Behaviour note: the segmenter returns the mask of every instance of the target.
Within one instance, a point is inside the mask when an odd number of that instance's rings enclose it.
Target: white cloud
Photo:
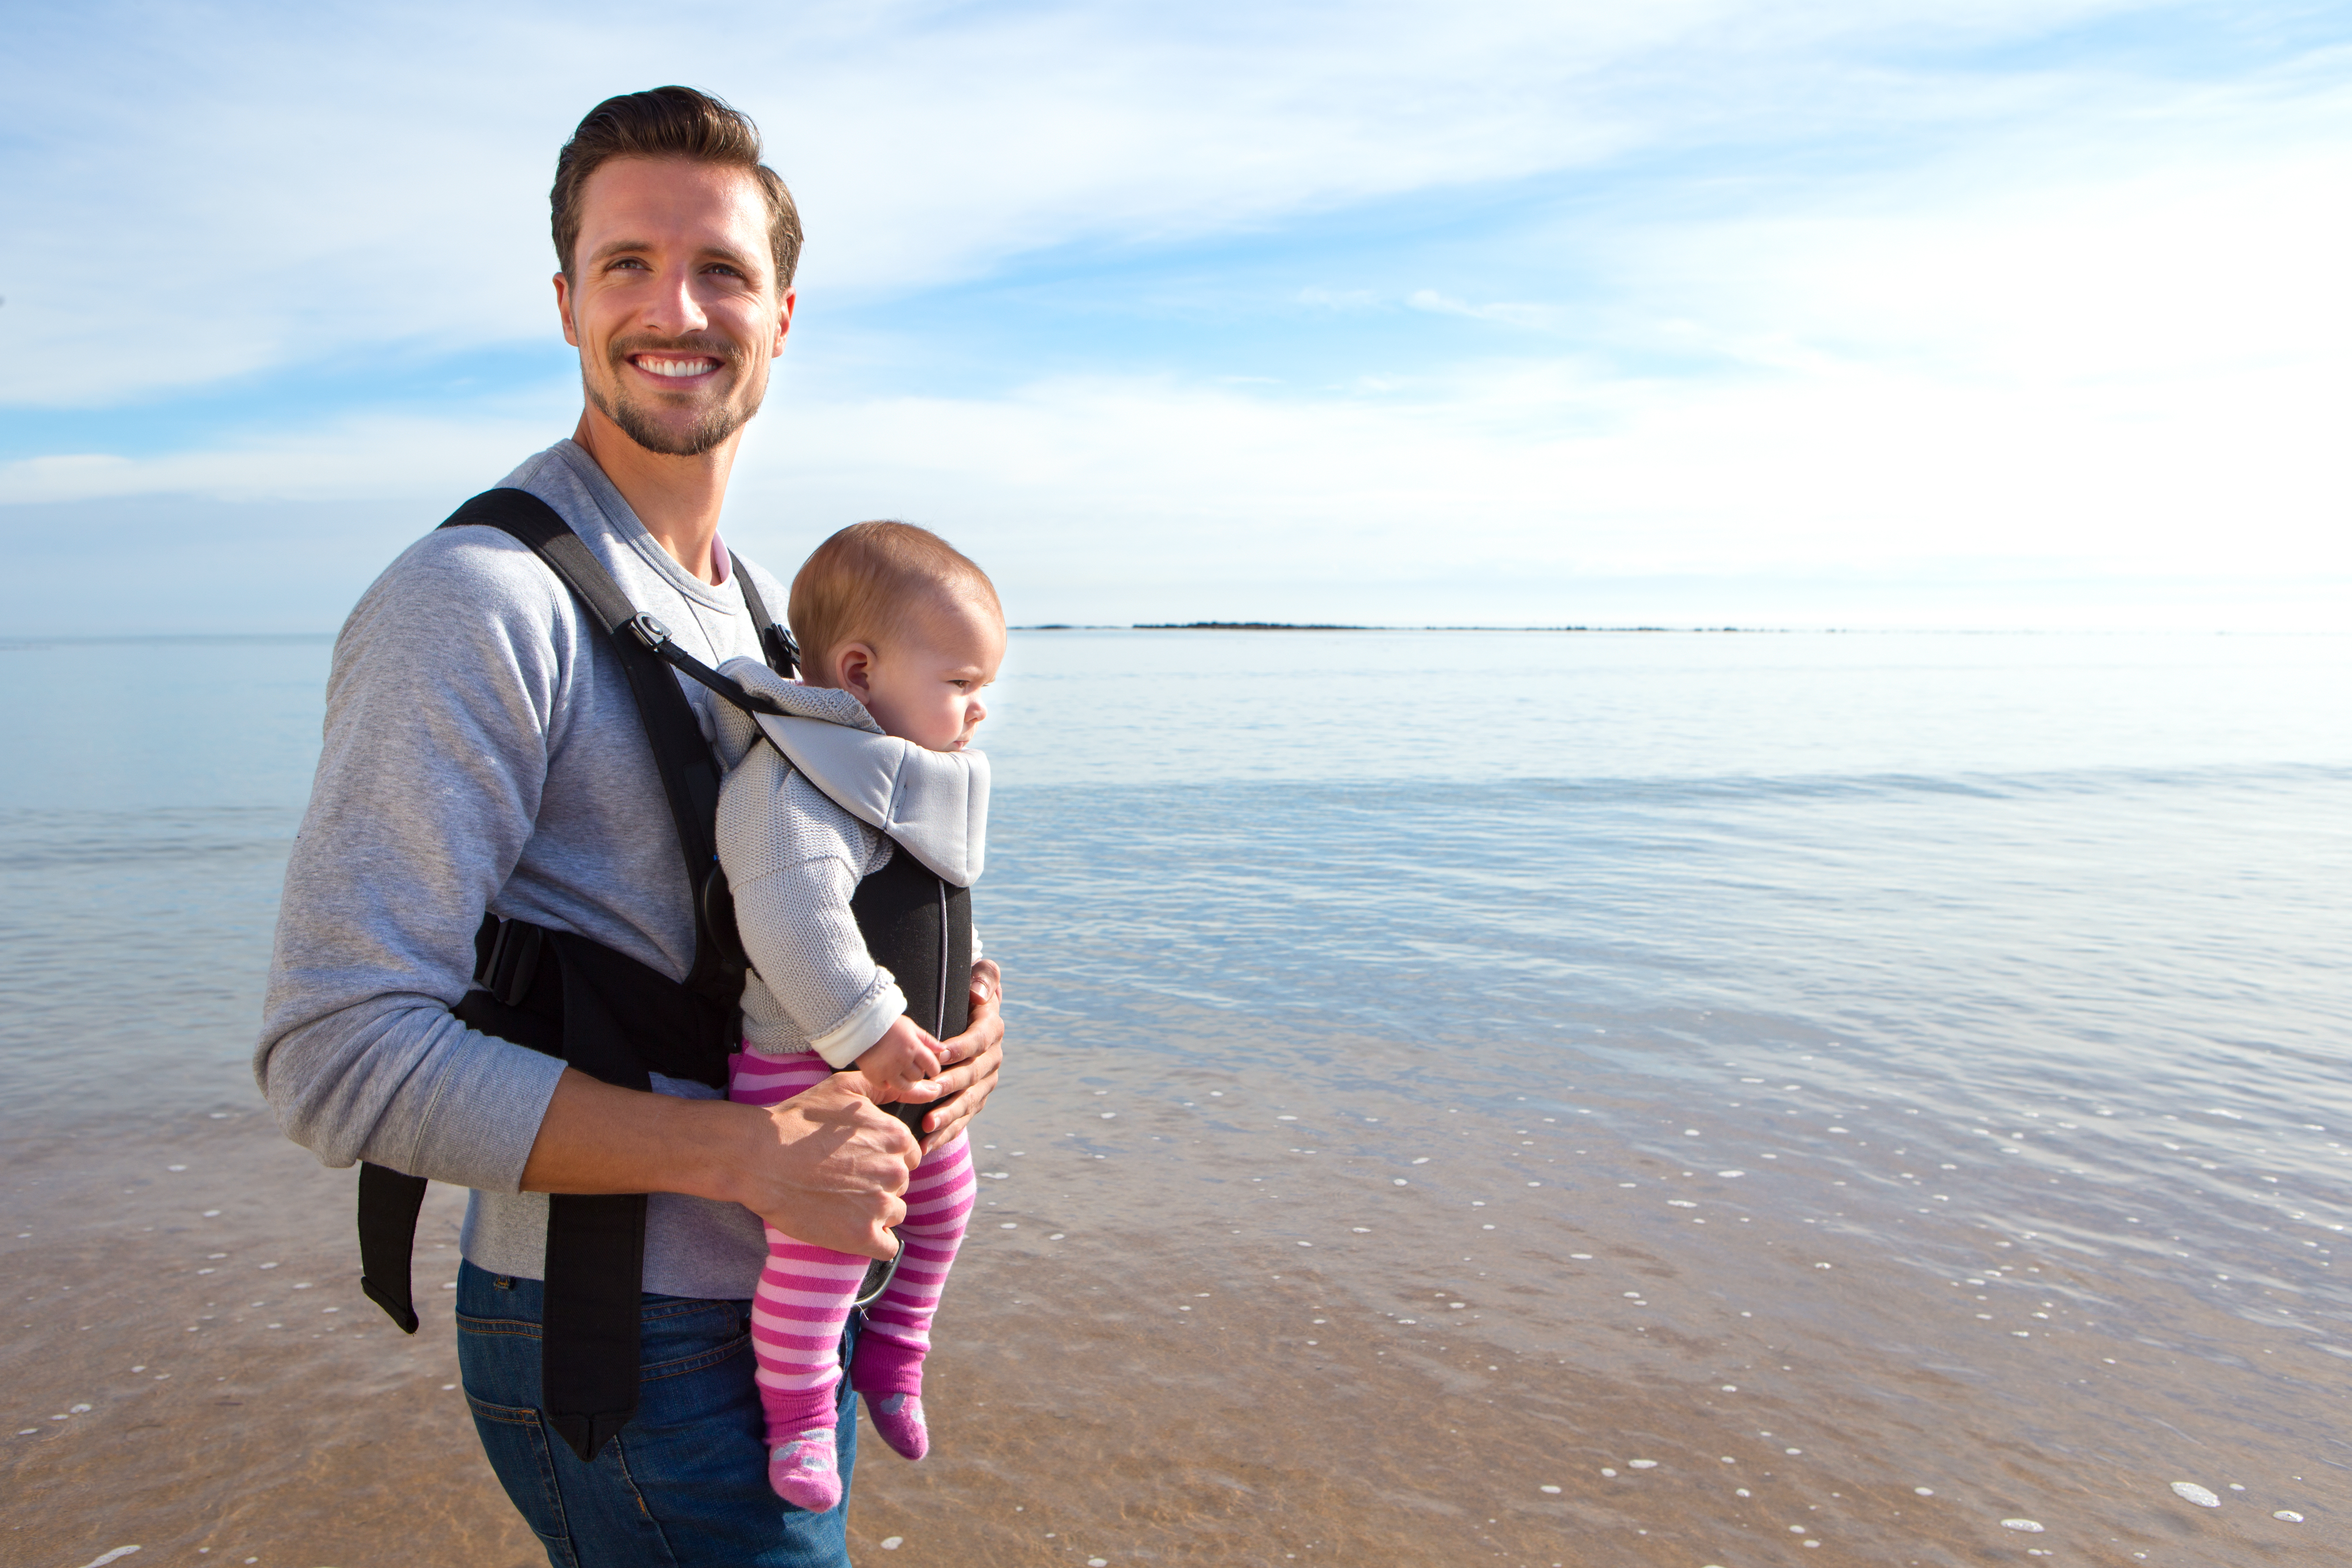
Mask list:
[[[702,6],[689,15],[618,7],[247,7],[231,11],[89,5],[18,20],[0,124],[16,146],[0,187],[12,226],[0,331],[0,403],[90,404],[199,384],[391,340],[460,347],[538,334],[550,313],[543,198],[556,145],[584,109],[608,91],[674,79],[717,89],[755,113],[808,211],[811,289],[887,292],[975,274],[1020,254],[1073,244],[1137,245],[1251,228],[1370,198],[1598,164],[1628,150],[1755,132],[1796,108],[1821,126],[1982,112],[1986,89],[1956,81],[1904,94],[1910,74],[1851,60],[1914,39],[1992,38],[2122,7],[2107,0],[1924,7],[1906,16],[1862,1],[1790,6],[1693,0],[1640,5],[1380,4],[1192,7],[1063,5],[969,12],[921,6]]]
[[[1972,77],[1853,64],[1894,39],[2030,33],[2051,10],[1994,5],[1887,20],[1877,7],[1654,6],[1233,11],[870,9],[709,16],[735,38],[723,81],[656,22],[443,16],[424,72],[415,19],[359,13],[213,37],[166,16],[105,104],[109,124],[71,156],[75,81],[35,82],[4,116],[47,150],[16,163],[0,198],[29,216],[0,288],[0,402],[58,403],[203,382],[398,338],[461,343],[550,336],[542,201],[554,141],[602,90],[674,77],[719,88],[759,114],[811,214],[811,291],[909,290],[1059,245],[1132,246],[1254,226],[1381,195],[1607,163],[1627,149],[1945,125],[1968,132],[1831,176],[1736,164],[1741,197],[1674,211],[1638,184],[1425,286],[1308,289],[1296,301],[1345,318],[1408,310],[1512,325],[1478,363],[1402,359],[1317,391],[1234,376],[1146,378],[1118,365],[963,395],[847,396],[788,368],[737,478],[729,534],[778,564],[854,517],[906,514],[968,543],[1000,576],[1020,619],[1574,619],[1603,587],[1663,619],[1770,618],[1989,625],[2104,619],[2339,622],[2352,567],[2335,429],[2352,357],[2341,279],[2352,274],[2352,102],[2320,59],[2216,88],[2081,70]],[[124,498],[179,495],[293,507],[414,505],[421,525],[570,426],[573,392],[553,385],[438,416],[341,411],[161,457],[58,452],[0,468],[0,499],[68,508],[89,528]],[[1577,282],[1534,287],[1569,258]]]
[[[2029,564],[2041,574],[2352,574],[2352,540],[2335,527],[2329,447],[2284,446],[2259,475],[2242,469],[2246,431],[2212,429],[2207,409],[2148,419],[2057,395],[2038,398],[1874,374],[1825,375],[1808,384],[1679,389],[1589,382],[1568,367],[1412,399],[1295,402],[1144,383],[1049,383],[1006,402],[914,399],[782,408],[737,481],[737,518],[790,517],[801,542],[859,515],[908,514],[1023,563],[1017,579],[1056,585],[1054,616],[1087,616],[1101,595],[1202,597],[1203,590],[1324,582],[1318,615],[1340,615],[1358,588],[1440,578],[1506,599],[1601,576],[1937,571],[1957,563]],[[2231,389],[2252,404],[2248,425],[2326,389],[2294,376]],[[1453,613],[1480,619],[1475,593]]]
[[[898,397],[853,402],[787,390],[772,399],[733,485],[726,529],[747,552],[786,569],[825,531],[861,517],[895,514],[940,529],[991,566],[1019,620],[1242,617],[1527,622],[1585,618],[1630,582],[1653,584],[1643,614],[1683,619],[1834,619],[1850,624],[2079,624],[2066,584],[2101,584],[2110,622],[2248,614],[2294,583],[2339,596],[2352,582],[2352,531],[2343,528],[2333,446],[2279,437],[2282,411],[2327,408],[2333,384],[2290,369],[2216,389],[2212,405],[2161,410],[1864,369],[1696,388],[1596,379],[1570,363],[1498,367],[1388,397],[1290,399],[1244,389],[1103,378],[1038,383],[1006,399]],[[36,471],[48,500],[173,491],[277,500],[413,497],[418,528],[568,426],[545,422],[351,421],[271,446],[144,462],[46,462]],[[1876,584],[1884,600],[1837,608],[1819,582]],[[0,473],[0,488],[30,489],[22,471]]]
[[[552,394],[537,415],[513,411],[487,416],[478,411],[449,416],[362,414],[332,417],[302,429],[247,436],[233,442],[145,458],[98,453],[47,456],[0,464],[0,495],[13,507],[179,493],[224,501],[325,501],[438,497],[492,483],[528,454],[569,433],[579,414],[576,388],[567,396]]]
[[[1538,304],[1501,301],[1475,304],[1423,288],[1409,294],[1404,303],[1417,310],[1539,330],[1555,328],[1563,313],[1556,307]]]
[[[1651,226],[1612,247],[1621,305],[1674,323],[1686,348],[1701,343],[1733,359],[1768,365],[1840,362],[1910,365],[1979,384],[1993,380],[2094,383],[2108,393],[2139,381],[2158,397],[2175,396],[2177,379],[2300,362],[2352,360],[2352,316],[2338,305],[2342,279],[2352,272],[2352,212],[2336,194],[2352,187],[2352,93],[2341,91],[2283,106],[2268,125],[2273,140],[2239,137],[2245,128],[2223,118],[2185,113],[2168,120],[2101,128],[2042,127],[2032,140],[2011,136],[1851,192],[1811,195],[1776,216]],[[2303,139],[2275,136],[2277,118],[2321,121]]]

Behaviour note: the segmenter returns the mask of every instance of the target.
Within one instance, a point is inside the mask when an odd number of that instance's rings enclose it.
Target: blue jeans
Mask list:
[[[467,1262],[459,1272],[456,1321],[462,1384],[487,1455],[507,1494],[540,1539],[555,1568],[848,1568],[845,1541],[846,1492],[855,1460],[855,1396],[843,1379],[837,1430],[844,1502],[827,1514],[810,1514],[782,1500],[769,1487],[763,1416],[752,1379],[748,1300],[706,1300],[646,1294],[643,1299],[640,1404],[630,1424],[588,1464],[550,1430],[540,1411],[542,1286],[539,1281],[494,1276]],[[856,1336],[860,1316],[853,1312],[845,1345]]]

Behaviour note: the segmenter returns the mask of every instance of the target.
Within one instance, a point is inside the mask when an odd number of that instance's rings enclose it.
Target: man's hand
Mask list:
[[[905,1216],[902,1194],[920,1154],[915,1140],[899,1121],[873,1104],[859,1073],[837,1073],[782,1104],[765,1108],[679,1098],[616,1088],[567,1068],[549,1104],[520,1184],[522,1191],[574,1194],[617,1194],[666,1191],[743,1204],[775,1227],[806,1243],[873,1258],[892,1257],[897,1243],[885,1233]]]
[[[746,1141],[732,1196],[775,1228],[808,1244],[882,1259],[895,1255],[898,1243],[886,1232],[905,1219],[904,1192],[920,1154],[915,1141],[900,1121],[877,1109],[862,1073],[835,1073],[782,1104],[759,1109],[764,1135]]]
[[[983,959],[972,966],[971,1017],[967,1031],[938,1044],[941,1067],[937,1095],[908,1094],[902,1098],[916,1101],[936,1099],[948,1101],[924,1116],[922,1147],[927,1152],[951,1140],[980,1110],[995,1086],[1003,1061],[1002,976],[998,964]]]

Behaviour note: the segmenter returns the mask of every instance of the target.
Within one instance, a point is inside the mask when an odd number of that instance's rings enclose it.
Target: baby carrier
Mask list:
[[[729,1058],[741,1041],[740,1003],[747,968],[714,841],[719,773],[695,711],[670,670],[677,668],[756,716],[768,738],[800,765],[798,720],[678,648],[657,619],[635,609],[593,553],[551,507],[528,492],[501,487],[468,500],[441,527],[495,526],[531,548],[602,626],[629,682],[676,828],[696,914],[695,961],[679,982],[583,936],[487,914],[476,940],[475,985],[451,1011],[468,1026],[556,1058],[602,1081],[645,1091],[653,1073],[726,1089]],[[541,1398],[548,1423],[585,1462],[629,1421],[637,1405],[638,1340],[646,1196],[551,1194],[549,1201]],[[915,1021],[943,1039],[969,1026],[970,887],[952,884],[924,862],[941,858],[937,845],[915,848],[923,828],[899,777],[860,778],[838,745],[803,769],[847,810],[908,848],[860,885],[851,909],[873,957],[898,978]],[[357,1193],[363,1291],[407,1333],[418,1328],[410,1279],[415,1230],[426,1179],[363,1163]],[[799,652],[739,564],[739,579],[769,668],[789,678]],[[896,1261],[875,1267],[860,1300],[877,1292]],[[914,1126],[936,1103],[889,1108]]]

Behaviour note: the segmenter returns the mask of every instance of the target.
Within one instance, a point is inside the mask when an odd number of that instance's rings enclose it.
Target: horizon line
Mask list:
[[[1463,624],[1307,623],[1254,621],[1194,621],[1150,623],[1095,623],[1053,622],[1010,625],[1006,630],[1024,632],[1160,630],[1276,632],[1474,633],[1569,635],[1716,636],[1909,636],[2025,637],[2055,636],[2126,637],[2163,636],[2228,637],[2347,637],[2352,632],[2313,628],[2248,629],[2226,626],[2107,627],[2058,626],[2014,627],[1954,626],[1886,626],[1602,624],[1496,625]],[[333,641],[339,630],[303,631],[191,631],[0,634],[0,652],[26,651],[46,646],[203,642],[288,643]]]

